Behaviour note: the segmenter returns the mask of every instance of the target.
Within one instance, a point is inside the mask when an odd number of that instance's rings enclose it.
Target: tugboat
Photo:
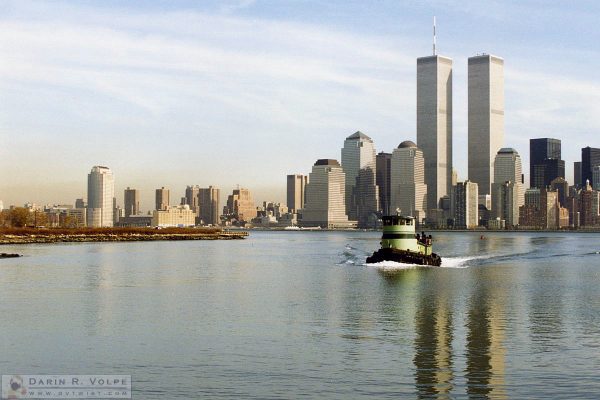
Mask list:
[[[383,226],[383,233],[381,243],[381,249],[374,252],[372,256],[368,257],[366,263],[377,263],[383,261],[390,261],[410,264],[436,266],[441,266],[442,258],[432,251],[432,235],[426,236],[425,233],[420,234],[415,234],[415,221],[413,217],[406,217],[398,215],[382,216]]]

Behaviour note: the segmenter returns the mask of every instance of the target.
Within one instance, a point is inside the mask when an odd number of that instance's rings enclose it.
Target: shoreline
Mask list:
[[[600,226],[599,228],[587,229],[567,229],[563,230],[549,229],[525,229],[491,230],[467,229],[447,229],[425,228],[418,228],[419,231],[432,232],[441,232],[474,233],[480,234],[501,233],[568,233],[600,233]],[[292,230],[281,228],[264,228],[258,227],[256,228],[248,228],[248,231],[267,232],[271,231],[276,232],[381,232],[381,229],[330,229],[326,228],[318,229],[297,229]]]
[[[244,239],[250,234],[246,231],[205,230],[178,228],[179,229],[151,230],[125,230],[121,231],[113,229],[108,229],[104,232],[101,230],[75,230],[71,232],[63,230],[52,231],[52,229],[47,229],[36,231],[29,229],[21,231],[17,230],[11,230],[7,232],[0,231],[0,245],[36,244],[41,243],[66,243],[89,242],[124,242],[157,241],[202,240],[239,240]]]

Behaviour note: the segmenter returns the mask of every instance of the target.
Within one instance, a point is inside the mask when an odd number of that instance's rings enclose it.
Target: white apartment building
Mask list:
[[[88,176],[88,184],[87,197],[88,201],[87,208],[87,227],[113,227],[113,210],[114,188],[114,177],[112,172],[108,167],[102,166],[94,166]]]

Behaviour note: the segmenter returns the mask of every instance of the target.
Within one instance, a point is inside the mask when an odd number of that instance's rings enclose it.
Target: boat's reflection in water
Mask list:
[[[452,281],[461,277],[436,272],[436,268],[428,267],[388,269],[382,268],[379,272],[390,292],[399,289],[395,301],[399,308],[398,312],[413,312],[414,330],[414,351],[413,356],[415,395],[419,398],[455,398],[457,394],[466,394],[473,398],[489,398],[502,399],[507,398],[505,384],[505,361],[506,351],[503,345],[506,326],[502,285],[488,286],[479,285],[478,272],[471,271],[467,276],[473,280],[470,292],[466,292]],[[416,299],[416,304],[407,305],[402,302],[412,298]],[[403,296],[407,290],[416,292],[415,296]],[[486,274],[495,273],[491,270],[481,269],[481,273]],[[495,280],[504,279],[499,273]]]

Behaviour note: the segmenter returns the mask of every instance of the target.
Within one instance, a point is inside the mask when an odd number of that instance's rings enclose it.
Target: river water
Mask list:
[[[134,399],[243,398],[316,398],[320,399],[385,398],[600,398],[600,234],[542,233],[487,233],[483,241],[477,233],[436,233],[435,251],[443,256],[442,268],[405,267],[392,263],[367,267],[364,260],[380,244],[378,232],[252,232],[247,240],[125,243],[92,243],[3,246],[1,252],[22,252],[24,258],[0,260],[0,374],[132,374]]]

